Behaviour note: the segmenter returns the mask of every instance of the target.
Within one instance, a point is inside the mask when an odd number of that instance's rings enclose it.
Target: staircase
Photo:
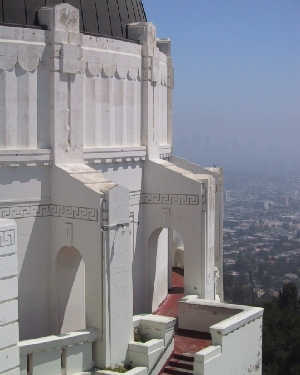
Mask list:
[[[194,358],[192,355],[188,354],[181,354],[174,352],[173,353],[161,371],[160,374],[161,375],[169,374],[174,375],[189,375],[193,374],[193,366]]]

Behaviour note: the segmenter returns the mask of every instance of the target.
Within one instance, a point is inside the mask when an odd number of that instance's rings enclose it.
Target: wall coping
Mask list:
[[[185,304],[196,305],[204,307],[213,308],[220,308],[228,310],[233,310],[233,315],[229,318],[225,319],[220,322],[213,325],[209,327],[211,334],[215,333],[223,336],[227,335],[249,323],[263,316],[264,309],[263,308],[231,304],[223,303],[219,303],[219,302],[200,299],[197,295],[189,295],[181,299],[179,303]]]
[[[21,355],[24,355],[35,352],[48,351],[54,349],[63,348],[69,346],[96,341],[97,337],[96,329],[89,329],[58,335],[53,335],[35,339],[29,340],[19,341],[19,347]]]

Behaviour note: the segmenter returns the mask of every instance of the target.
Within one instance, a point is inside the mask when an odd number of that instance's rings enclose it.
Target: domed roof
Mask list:
[[[147,20],[143,5],[141,0],[0,0],[0,24],[4,25],[40,28],[37,17],[37,13],[40,8],[44,6],[50,6],[61,3],[68,3],[80,9],[81,25],[81,32],[89,34],[110,36],[117,38],[127,38],[126,24],[134,22],[144,22]]]

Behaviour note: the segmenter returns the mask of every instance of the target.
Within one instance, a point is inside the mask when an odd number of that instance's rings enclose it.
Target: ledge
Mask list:
[[[129,147],[126,146],[122,147],[110,147],[92,148],[94,147],[89,148],[85,147],[84,150],[84,157],[85,161],[89,163],[100,164],[105,164],[129,162],[137,162],[145,159],[146,155],[146,147],[142,146],[135,146]]]
[[[239,305],[222,303],[201,299],[196,295],[190,295],[183,298],[179,301],[179,324],[180,328],[187,328],[191,329],[191,327],[185,327],[180,324],[185,324],[184,317],[184,313],[187,315],[189,311],[181,311],[182,309],[187,310],[183,307],[189,306],[192,319],[196,319],[198,314],[202,312],[201,316],[207,316],[207,321],[208,327],[207,327],[212,335],[217,334],[224,336],[229,334],[234,331],[255,320],[262,317],[264,312],[263,308]],[[212,324],[208,323],[214,320]],[[196,320],[194,324],[197,324]]]
[[[147,368],[145,367],[136,367],[132,369],[122,374],[133,375],[147,375]],[[97,370],[96,369],[95,374],[102,375],[115,375],[120,374],[119,372],[108,370]]]
[[[52,160],[52,150],[48,149],[0,149],[0,167],[7,166],[11,167],[28,166],[48,166]]]
[[[83,343],[92,342],[96,341],[97,337],[96,329],[90,329],[58,335],[53,335],[31,340],[26,340],[19,342],[20,354],[24,355],[36,352],[46,351],[51,350],[55,348],[62,348],[66,346],[70,346]]]

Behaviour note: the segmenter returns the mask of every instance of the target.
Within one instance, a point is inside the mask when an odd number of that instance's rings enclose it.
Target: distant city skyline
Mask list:
[[[175,69],[174,122],[174,137],[176,153],[205,165],[215,164],[220,165],[230,172],[245,170],[251,172],[278,174],[282,168],[286,172],[297,167],[300,156],[299,140],[300,136],[300,22],[300,2],[293,0],[237,1],[207,0],[184,2],[177,0],[143,0],[149,20],[157,26],[159,37],[170,37],[174,43],[173,53]]]

